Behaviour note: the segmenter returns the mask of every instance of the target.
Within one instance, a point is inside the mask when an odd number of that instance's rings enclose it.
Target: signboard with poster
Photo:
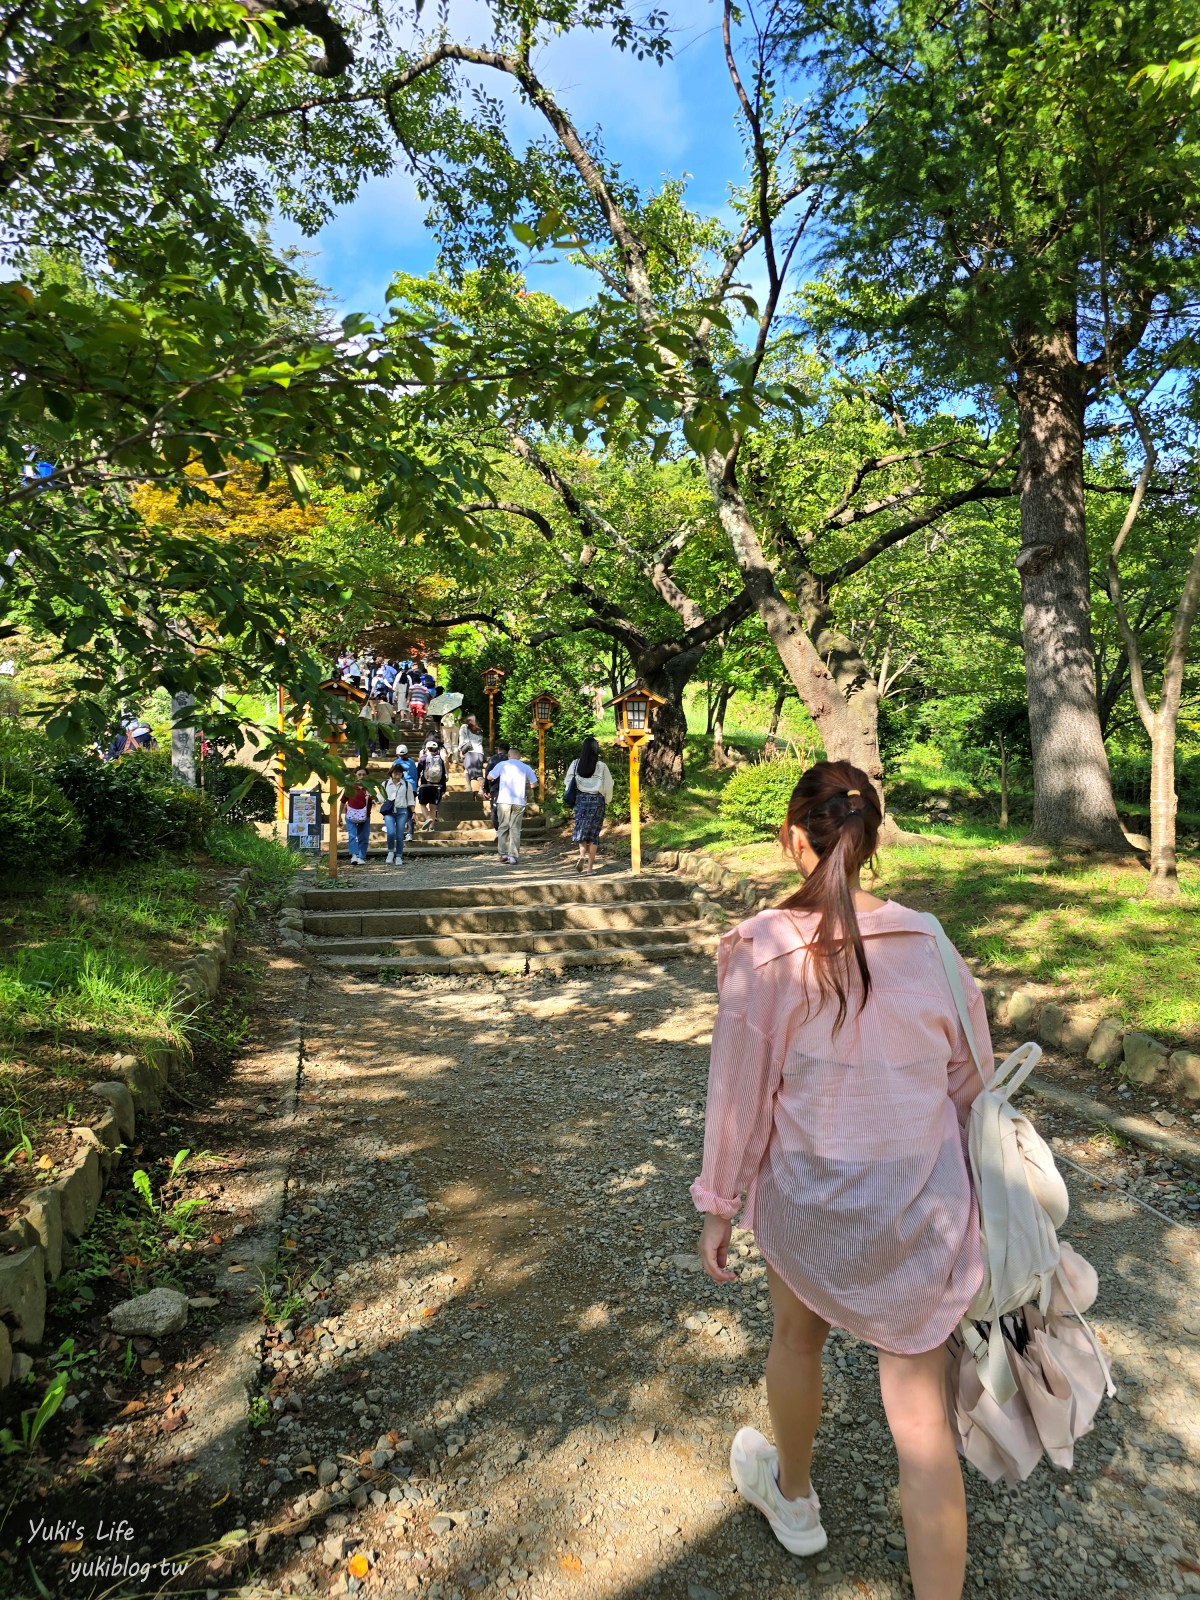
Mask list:
[[[290,789],[288,793],[287,834],[288,849],[318,852],[322,849],[323,824],[324,820],[320,790]]]

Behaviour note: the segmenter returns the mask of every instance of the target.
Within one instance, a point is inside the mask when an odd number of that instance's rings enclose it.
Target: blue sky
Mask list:
[[[598,126],[603,130],[606,148],[626,176],[642,186],[657,186],[667,177],[690,173],[689,198],[693,207],[708,213],[725,210],[729,183],[741,179],[743,156],[734,124],[734,103],[722,55],[719,7],[710,0],[684,0],[669,9],[675,56],[662,67],[615,51],[602,34],[574,33],[545,46],[536,60],[541,73],[584,134]],[[280,226],[276,238],[309,251],[308,269],[331,290],[339,309],[382,314],[387,283],[395,272],[425,273],[434,265],[435,254],[410,177],[399,169],[388,177],[369,180],[355,200],[314,237],[305,240],[294,227]],[[588,295],[590,279],[564,264],[533,269],[529,282],[574,307]],[[452,31],[482,41],[481,8],[463,0],[452,7]],[[544,135],[545,125],[511,96],[513,132],[527,139]],[[506,81],[490,72],[483,76],[493,94],[508,93]]]

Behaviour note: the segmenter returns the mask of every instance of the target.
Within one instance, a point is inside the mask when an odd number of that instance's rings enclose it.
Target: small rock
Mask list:
[[[716,1592],[704,1585],[695,1582],[689,1581],[687,1585],[687,1592],[688,1600],[721,1600]]]
[[[340,1474],[340,1470],[336,1462],[326,1457],[319,1465],[317,1476],[319,1487],[327,1488],[338,1480]]]
[[[1160,1110],[1153,1113],[1153,1120],[1162,1127],[1171,1127],[1175,1126],[1177,1122],[1177,1118],[1169,1112]]]
[[[454,1525],[453,1520],[449,1515],[439,1514],[433,1518],[430,1524],[430,1531],[439,1535],[449,1532]]]
[[[1135,1032],[1125,1035],[1123,1047],[1122,1075],[1132,1082],[1141,1085],[1148,1085],[1154,1081],[1160,1069],[1166,1065],[1169,1055],[1167,1047],[1146,1033]]]
[[[115,1333],[127,1336],[143,1336],[155,1339],[177,1332],[187,1324],[189,1309],[188,1297],[176,1290],[165,1287],[159,1287],[114,1307],[109,1313],[109,1325]]]

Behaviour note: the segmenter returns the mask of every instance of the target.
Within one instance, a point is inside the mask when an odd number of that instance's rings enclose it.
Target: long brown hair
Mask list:
[[[860,1011],[870,991],[871,979],[850,884],[851,877],[874,856],[883,816],[871,781],[864,772],[847,762],[819,762],[802,775],[791,795],[780,840],[792,852],[791,828],[802,828],[819,862],[798,891],[782,902],[781,909],[818,913],[817,931],[808,948],[820,1004],[837,999],[836,1033],[846,1019],[851,978],[856,965],[861,981]]]

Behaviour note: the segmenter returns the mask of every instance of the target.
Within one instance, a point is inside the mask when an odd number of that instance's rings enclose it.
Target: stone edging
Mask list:
[[[90,1084],[85,1092],[104,1102],[104,1109],[89,1122],[71,1129],[76,1144],[59,1177],[25,1197],[17,1223],[0,1235],[0,1390],[29,1371],[30,1357],[24,1352],[39,1345],[43,1336],[48,1284],[58,1279],[70,1246],[84,1236],[95,1217],[104,1187],[124,1148],[134,1141],[139,1117],[155,1115],[161,1107],[161,1091],[182,1064],[182,1053],[171,1047],[151,1052],[146,1062],[130,1054],[116,1058],[114,1081]],[[215,995],[234,944],[251,874],[247,867],[227,881],[221,907],[223,929],[188,959],[178,977],[175,1007],[188,1015]]]
[[[1066,1006],[1044,1001],[1034,990],[997,980],[977,978],[991,1021],[1024,1037],[1034,1037],[1063,1053],[1085,1057],[1092,1065],[1118,1066],[1122,1076],[1141,1087],[1155,1083],[1187,1099],[1200,1100],[1200,1053],[1171,1048],[1143,1031],[1123,1029],[1120,1021],[1092,1005]],[[741,902],[749,912],[774,904],[749,878],[736,876],[702,851],[643,851],[643,860],[693,879]],[[1111,1113],[1106,1122],[1115,1126]]]

